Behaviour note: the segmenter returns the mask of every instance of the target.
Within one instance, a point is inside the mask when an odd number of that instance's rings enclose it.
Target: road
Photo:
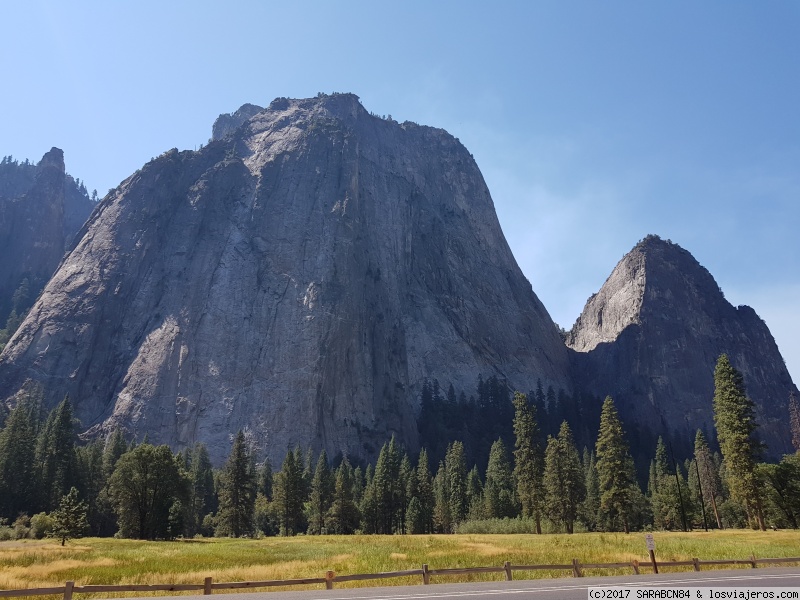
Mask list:
[[[285,592],[251,592],[235,594],[213,594],[214,600],[423,600],[427,599],[446,600],[520,600],[524,599],[545,600],[587,600],[588,588],[596,586],[624,586],[707,587],[793,587],[800,590],[800,567],[781,568],[738,569],[681,573],[648,574],[610,577],[595,577],[505,581],[451,584],[439,584],[408,586],[325,590],[321,589]],[[209,596],[180,596],[181,600],[208,600]],[[153,600],[151,597],[132,600]]]

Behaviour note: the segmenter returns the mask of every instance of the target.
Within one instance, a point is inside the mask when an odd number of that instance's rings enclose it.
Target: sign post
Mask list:
[[[655,543],[654,539],[653,534],[649,533],[645,537],[646,545],[653,568],[653,572],[657,574],[659,573],[657,564],[655,556]]]

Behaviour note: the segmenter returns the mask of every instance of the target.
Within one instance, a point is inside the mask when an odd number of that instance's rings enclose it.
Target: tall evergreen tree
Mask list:
[[[207,448],[203,443],[196,443],[190,454],[189,474],[190,480],[187,522],[187,533],[192,536],[200,532],[205,516],[217,511],[217,502],[213,470]]]
[[[514,477],[516,484],[517,495],[521,505],[523,517],[531,517],[535,520],[536,532],[541,534],[541,519],[544,502],[544,489],[542,483],[544,464],[535,412],[524,393],[515,392],[513,402],[515,412],[513,427],[516,438],[514,456],[515,460]]]
[[[411,498],[416,494],[416,476],[409,457],[407,453],[404,453],[400,463],[399,471],[398,490],[399,509],[398,512],[398,530],[402,533],[408,533],[407,513]]]
[[[110,478],[119,459],[124,453],[128,451],[128,447],[121,430],[117,428],[106,438],[103,455],[103,468],[105,473],[106,479]]]
[[[250,535],[254,532],[254,517],[256,493],[256,480],[255,465],[246,443],[244,433],[239,431],[234,440],[231,451],[220,477],[218,522],[218,528],[221,533],[234,537],[240,537]]]
[[[420,452],[416,471],[417,491],[417,496],[419,504],[419,517],[418,526],[419,531],[413,531],[416,533],[433,533],[434,529],[433,520],[435,501],[433,482],[433,478],[431,474],[427,452],[424,447]]]
[[[308,507],[308,516],[309,526],[308,533],[318,535],[326,533],[326,519],[333,500],[335,482],[327,460],[327,452],[323,449],[318,458],[311,484]]]
[[[95,440],[88,444],[75,448],[77,479],[77,486],[80,495],[87,499],[87,517],[91,533],[95,535],[101,533],[102,522],[105,517],[106,508],[100,501],[101,493],[107,482],[103,465],[103,441]]]
[[[273,485],[274,477],[271,464],[269,460],[266,460],[263,465],[258,474],[258,492],[262,494],[266,499],[271,501],[273,496]]]
[[[585,486],[584,473],[572,433],[567,421],[563,421],[557,438],[549,437],[545,455],[545,467],[543,480],[546,496],[545,501],[546,511],[551,520],[562,524],[568,534],[574,533],[574,523],[578,515],[578,510],[585,496]]]
[[[516,516],[517,512],[514,497],[514,485],[511,465],[505,445],[499,437],[491,446],[487,467],[483,494],[485,514],[486,518],[503,518]]]
[[[756,523],[761,530],[765,530],[762,501],[762,490],[756,472],[756,465],[761,446],[755,437],[757,427],[755,419],[755,404],[746,396],[743,378],[740,372],[731,365],[727,355],[723,354],[718,359],[714,373],[715,389],[713,405],[716,431],[726,468],[727,483],[733,497],[745,506],[749,520]]]
[[[598,523],[598,514],[600,506],[600,499],[599,480],[595,464],[595,454],[584,447],[583,460],[584,476],[586,495],[584,500],[580,508],[580,515],[581,519],[589,531],[596,531]]]
[[[302,455],[299,451],[288,452],[281,469],[275,476],[273,489],[274,497],[274,504],[280,526],[281,535],[288,536],[295,535],[303,530],[303,505],[305,501],[305,485],[302,462],[298,463],[297,458]]]
[[[680,528],[682,523],[680,498],[677,478],[680,477],[670,467],[667,450],[662,437],[660,435],[657,442],[655,457],[651,465],[650,479],[648,489],[653,515],[654,527],[661,529],[673,530]]]
[[[609,395],[604,402],[601,413],[599,433],[596,446],[596,465],[600,494],[600,512],[609,528],[616,528],[617,523],[621,524],[625,533],[629,533],[632,513],[634,508],[634,496],[632,487],[636,486],[632,460],[624,436],[623,427],[612,399]]]
[[[381,521],[379,511],[379,501],[377,489],[374,483],[374,470],[372,465],[368,464],[365,474],[365,482],[359,505],[361,516],[361,528],[364,533],[372,534],[378,533],[381,526]]]
[[[484,501],[483,495],[484,487],[476,464],[467,474],[466,483],[467,514],[465,519],[481,519],[485,518]]]
[[[467,496],[467,479],[466,460],[463,443],[455,440],[449,447],[445,459],[445,470],[448,482],[450,513],[453,528],[465,519],[469,508]]]
[[[698,429],[695,437],[694,456],[696,469],[699,474],[699,486],[702,496],[704,502],[710,505],[716,522],[717,528],[722,529],[722,524],[718,507],[717,499],[721,494],[722,488],[717,467],[714,461],[708,445],[702,432]]]
[[[392,436],[391,440],[382,447],[375,468],[371,484],[377,511],[377,528],[376,533],[391,534],[398,528],[400,519],[400,511],[404,494],[400,477],[401,455],[394,436]]]
[[[329,511],[327,520],[329,532],[340,534],[352,534],[359,527],[360,515],[353,494],[354,480],[354,473],[352,467],[345,456],[336,471],[333,501]]]
[[[433,481],[434,503],[433,519],[434,527],[434,531],[438,533],[453,533],[453,521],[451,511],[449,483],[446,467],[444,461],[440,461],[437,472]]]
[[[36,496],[35,457],[36,440],[35,425],[32,421],[30,407],[21,401],[10,413],[0,434],[0,517],[14,519],[21,512],[30,510],[38,504]]]
[[[76,470],[75,447],[76,435],[72,408],[69,396],[66,396],[62,402],[51,412],[39,436],[37,444],[37,460],[41,485],[41,497],[44,510],[51,510],[57,507],[62,497],[68,493],[76,478]]]

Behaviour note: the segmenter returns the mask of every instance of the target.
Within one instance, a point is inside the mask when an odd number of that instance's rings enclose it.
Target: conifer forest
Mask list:
[[[288,450],[281,465],[257,464],[245,431],[235,435],[226,463],[215,469],[203,444],[175,453],[168,446],[128,439],[118,430],[103,439],[79,440],[69,396],[47,415],[35,390],[22,399],[0,420],[0,539],[52,537],[62,541],[86,535],[150,539],[208,536],[245,537],[368,533],[393,534],[476,532],[551,532],[719,529],[726,528],[797,528],[800,521],[800,407],[795,396],[788,400],[795,452],[774,463],[761,462],[757,423],[740,374],[722,354],[715,369],[714,431],[697,431],[694,440],[672,440],[658,435],[638,436],[633,445],[612,399],[576,398],[541,387],[527,393],[511,392],[496,376],[479,382],[475,397],[441,389],[437,381],[424,382],[418,424],[421,449],[412,455],[392,438],[385,442],[374,463],[297,448]]]

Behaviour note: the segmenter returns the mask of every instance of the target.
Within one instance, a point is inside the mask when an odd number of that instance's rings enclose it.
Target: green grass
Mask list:
[[[426,562],[431,569],[479,566],[501,566],[505,560],[515,564],[569,564],[574,557],[583,563],[597,563],[648,560],[643,534],[584,533],[572,535],[490,535],[478,534],[411,536],[334,536],[282,538],[267,538],[258,540],[211,539],[169,542],[149,542],[100,538],[74,540],[63,547],[51,541],[0,542],[0,589],[18,589],[61,585],[69,579],[79,584],[111,584],[202,583],[204,577],[211,576],[217,582],[266,580],[324,576],[326,570],[333,570],[339,575],[417,569]],[[800,556],[800,532],[715,531],[684,533],[655,533],[657,558],[662,561],[692,559],[747,559],[752,554],[764,558]],[[569,571],[515,573],[515,577],[571,576]],[[380,585],[419,584],[419,577],[384,580]],[[501,574],[459,576],[458,580],[499,580]],[[610,569],[588,574],[614,574]],[[349,585],[373,585],[369,581]]]

